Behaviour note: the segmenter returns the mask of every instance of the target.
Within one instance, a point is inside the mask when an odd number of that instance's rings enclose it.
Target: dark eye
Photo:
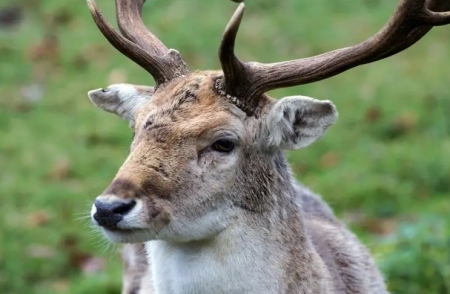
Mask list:
[[[220,139],[215,142],[211,145],[212,150],[224,153],[228,153],[232,151],[234,149],[235,145],[236,144],[232,141],[228,139]]]

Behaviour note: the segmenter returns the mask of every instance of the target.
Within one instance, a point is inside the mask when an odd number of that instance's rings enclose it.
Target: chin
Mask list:
[[[117,229],[113,230],[102,228],[102,232],[105,237],[111,242],[116,243],[139,243],[149,241],[154,239],[155,233],[150,229]]]

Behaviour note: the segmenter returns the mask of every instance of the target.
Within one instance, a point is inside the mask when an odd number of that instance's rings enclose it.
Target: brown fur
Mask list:
[[[240,212],[231,223],[248,229],[248,235],[241,235],[239,242],[265,242],[256,245],[254,254],[258,254],[259,246],[266,249],[267,268],[257,268],[254,274],[266,275],[269,279],[277,277],[279,285],[278,293],[387,293],[382,278],[368,252],[347,228],[336,219],[331,210],[323,201],[304,187],[297,185],[291,176],[288,165],[281,150],[270,151],[260,147],[264,140],[261,123],[275,102],[266,96],[261,97],[258,113],[254,116],[248,116],[215,90],[215,81],[221,74],[217,72],[199,72],[170,81],[156,91],[150,102],[141,107],[136,117],[135,135],[129,156],[104,194],[104,198],[111,194],[123,198],[141,199],[145,204],[146,223],[151,223],[155,231],[155,238],[169,238],[169,244],[188,242],[183,236],[166,237],[165,227],[178,219],[195,220],[202,211],[212,210],[218,205],[229,205]],[[218,175],[191,167],[195,160],[198,166],[214,167],[227,164],[219,157],[203,156],[216,132],[224,130],[235,133],[239,138],[238,160],[233,170],[224,168]],[[129,294],[137,287],[136,282],[142,279],[145,262],[139,262],[137,266],[131,266],[129,260],[142,260],[143,252],[135,249],[131,255],[126,255],[125,285],[133,284],[135,288],[126,286],[123,292]],[[227,247],[231,252],[239,241],[227,239]],[[258,267],[259,259],[245,261],[249,267]],[[221,240],[222,232],[216,231],[217,240]],[[301,118],[297,112],[295,120],[301,124]],[[146,293],[144,287],[138,286]]]

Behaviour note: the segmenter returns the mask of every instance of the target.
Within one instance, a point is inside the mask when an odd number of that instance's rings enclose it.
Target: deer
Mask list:
[[[134,132],[128,156],[109,185],[93,202],[90,218],[110,242],[131,243],[124,247],[125,271],[123,292],[169,294],[196,293],[388,293],[383,277],[368,250],[320,197],[294,178],[284,152],[306,147],[321,138],[338,117],[336,107],[331,101],[302,96],[291,96],[275,99],[266,94],[270,90],[301,85],[326,79],[358,66],[374,62],[396,54],[410,47],[430,31],[432,27],[450,24],[450,2],[443,0],[401,0],[386,25],[374,35],[361,43],[311,57],[273,63],[243,62],[234,53],[235,41],[246,6],[240,3],[225,29],[219,49],[220,70],[191,71],[177,50],[168,48],[146,28],[140,16],[145,0],[116,0],[116,17],[121,35],[106,20],[94,0],[87,0],[88,8],[98,28],[112,46],[148,72],[155,81],[154,87],[119,84],[89,91],[88,96],[93,104],[128,121]]]

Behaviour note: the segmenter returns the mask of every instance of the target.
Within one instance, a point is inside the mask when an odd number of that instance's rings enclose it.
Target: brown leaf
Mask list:
[[[61,245],[61,250],[67,253],[68,257],[68,265],[70,268],[74,268],[82,270],[83,266],[88,259],[92,258],[92,255],[82,251],[79,247],[79,243],[77,237],[74,235],[66,235],[63,239]]]
[[[53,180],[61,180],[66,179],[69,177],[71,169],[71,164],[69,160],[70,159],[62,159],[58,161],[52,166],[52,168],[50,174],[50,179]]]
[[[32,63],[32,68],[33,76],[34,80],[41,81],[47,80],[49,76],[54,76],[59,74],[60,66],[60,52],[59,41],[56,35],[52,33],[47,33],[43,40],[33,45],[26,50],[25,57],[28,61]]]
[[[373,107],[369,107],[366,112],[365,117],[366,122],[374,123],[374,122],[378,121],[382,114],[381,110],[379,108]]]
[[[412,112],[403,112],[394,122],[394,128],[395,128],[402,131],[403,132],[407,132],[415,128],[417,124],[417,114]]]
[[[66,250],[70,250],[76,248],[78,245],[78,238],[74,235],[68,234],[70,235],[65,235],[61,243],[62,247],[66,249]]]
[[[44,225],[48,224],[50,218],[48,212],[44,210],[40,210],[32,213],[28,215],[27,219],[27,223],[28,227],[32,228],[44,226]]]
[[[397,226],[397,222],[395,219],[389,218],[366,218],[363,222],[362,220],[361,226],[369,231],[374,234],[383,235],[387,235],[391,234],[395,231]]]
[[[55,34],[48,34],[38,43],[33,45],[27,50],[26,55],[27,59],[33,62],[48,61],[59,61],[59,55],[60,51],[59,44],[59,40]]]
[[[340,157],[338,153],[333,151],[330,151],[323,155],[320,160],[320,165],[324,168],[331,168],[335,166],[339,163],[340,159]]]

